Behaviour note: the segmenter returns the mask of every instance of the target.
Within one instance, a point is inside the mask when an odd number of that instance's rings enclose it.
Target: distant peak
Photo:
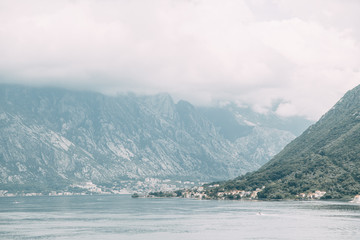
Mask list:
[[[170,94],[166,93],[158,93],[160,94],[156,94],[155,97],[158,100],[163,102],[167,102],[173,104],[174,104],[173,98],[172,98]]]

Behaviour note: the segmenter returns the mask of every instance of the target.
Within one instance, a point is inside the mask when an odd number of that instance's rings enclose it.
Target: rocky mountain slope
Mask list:
[[[349,92],[329,111],[315,124],[311,126],[300,136],[293,141],[271,160],[257,171],[221,184],[216,190],[217,191],[236,189],[254,190],[265,186],[264,190],[258,193],[259,198],[273,199],[292,198],[300,198],[308,196],[316,191],[326,192],[323,198],[329,199],[350,198],[360,193],[360,85]]]
[[[204,109],[197,108],[185,101],[174,102],[168,94],[161,94],[154,96],[119,95],[115,97],[89,92],[80,92],[50,88],[35,88],[19,86],[0,85],[0,188],[5,189],[26,189],[33,191],[40,191],[44,189],[60,189],[76,182],[91,181],[95,183],[110,183],[126,179],[139,180],[149,177],[189,180],[213,181],[234,177],[256,169],[266,162],[296,136],[289,131],[259,124],[245,124],[238,120],[239,115],[226,108],[225,121],[230,121],[232,125],[219,123],[218,115],[207,114]],[[222,111],[217,108],[209,111]]]

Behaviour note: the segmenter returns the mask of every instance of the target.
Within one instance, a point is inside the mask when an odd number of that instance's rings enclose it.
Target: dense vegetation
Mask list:
[[[261,192],[257,194],[260,199],[287,199],[296,198],[297,194],[311,192],[317,190],[326,191],[325,199],[344,199],[352,197],[360,192],[360,85],[349,92],[326,114],[315,124],[309,128],[299,137],[292,142],[269,162],[257,171],[220,184],[220,187],[213,191],[220,191],[236,189],[241,190],[253,190],[259,187],[265,186],[266,188]]]

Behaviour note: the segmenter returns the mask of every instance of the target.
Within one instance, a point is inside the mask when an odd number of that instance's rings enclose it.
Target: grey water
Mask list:
[[[0,239],[102,239],[141,240],[154,239],[158,240],[195,239],[288,239],[360,239],[360,205],[343,202],[311,201],[304,202],[292,201],[269,202],[253,201],[213,201],[170,198],[172,199],[155,199],[145,198],[133,199],[128,195],[94,195],[92,196],[22,197],[0,198]]]

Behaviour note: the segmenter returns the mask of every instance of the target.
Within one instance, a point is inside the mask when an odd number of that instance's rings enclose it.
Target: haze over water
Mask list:
[[[224,239],[228,238],[247,239],[360,239],[360,205],[340,202],[326,202],[322,201],[306,202],[285,201],[279,202],[233,201],[206,201],[183,199],[131,199],[129,195],[118,195],[114,196],[78,196],[56,197],[26,197],[0,198],[0,239],[132,239]]]

